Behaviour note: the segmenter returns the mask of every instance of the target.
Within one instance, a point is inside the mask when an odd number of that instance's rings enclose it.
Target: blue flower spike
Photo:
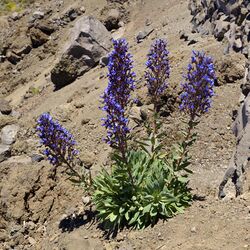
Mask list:
[[[214,89],[213,91],[214,83],[216,78],[213,61],[211,57],[206,56],[204,52],[194,51],[192,53],[191,62],[187,68],[187,73],[184,77],[185,81],[181,86],[182,88],[182,92],[180,96],[181,103],[179,107],[181,111],[188,113],[193,118],[207,112],[211,106],[211,99],[214,95]]]
[[[135,73],[133,72],[132,57],[130,53],[128,53],[128,45],[125,39],[113,40],[114,49],[109,58],[108,71],[109,71],[108,76],[109,81],[107,87],[104,92],[102,96],[103,101],[103,105],[102,110],[106,112],[106,117],[102,119],[103,125],[107,130],[107,135],[104,140],[112,147],[120,150],[124,154],[126,150],[126,142],[127,136],[130,130],[128,126],[128,119],[126,114],[127,106],[131,99],[131,91],[133,91],[135,87]]]

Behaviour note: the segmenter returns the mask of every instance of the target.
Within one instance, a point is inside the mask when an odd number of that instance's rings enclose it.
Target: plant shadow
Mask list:
[[[97,222],[97,228],[101,230],[103,233],[102,235],[104,239],[116,238],[119,232],[121,232],[125,229],[129,229],[132,230],[128,225],[124,225],[123,227],[118,230],[118,228],[112,229],[107,229],[105,223],[99,223],[97,219],[97,212],[90,209],[89,210],[85,210],[84,213],[78,214],[79,215],[73,214],[68,216],[60,221],[59,225],[59,229],[61,229],[63,233],[67,232],[71,232],[80,227],[89,224],[88,227],[90,227],[95,223]],[[206,196],[201,195],[197,194],[193,194],[193,201],[204,201],[206,200]],[[148,227],[154,227],[160,219],[160,217],[155,223],[147,226]]]
[[[193,201],[205,201],[206,200],[206,196],[204,195],[194,194],[193,197]]]
[[[71,232],[80,227],[89,223],[90,223],[90,227],[96,220],[96,212],[91,210],[85,210],[84,213],[76,215],[77,214],[73,214],[68,216],[60,221],[59,225],[59,229],[61,229],[63,233],[66,232]]]

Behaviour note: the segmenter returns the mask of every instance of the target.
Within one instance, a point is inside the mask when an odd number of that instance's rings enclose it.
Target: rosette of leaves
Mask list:
[[[188,185],[188,180],[185,174],[188,169],[185,163],[188,159],[182,156],[182,164],[176,169],[176,162],[169,159],[164,155],[159,152],[154,152],[154,158],[148,150],[139,150],[137,151],[129,151],[126,163],[119,155],[113,155],[114,160],[110,174],[105,169],[96,177],[94,183],[95,191],[93,199],[97,209],[99,218],[107,230],[114,231],[126,227],[141,229],[154,224],[160,219],[166,219],[184,211],[184,210],[190,203],[192,197]],[[128,166],[131,170],[132,175],[134,182],[134,186],[132,186],[126,169]],[[180,159],[180,155],[176,155],[182,151],[175,153],[176,160]],[[148,142],[148,148],[151,148],[151,142]],[[157,150],[161,147],[153,147]],[[146,142],[143,143],[146,149]]]

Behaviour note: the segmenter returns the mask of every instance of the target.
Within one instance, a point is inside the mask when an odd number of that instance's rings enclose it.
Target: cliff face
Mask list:
[[[212,34],[220,41],[224,40],[227,44],[225,49],[225,53],[228,53],[230,49],[243,53],[247,58],[250,57],[250,48],[249,44],[250,40],[250,4],[248,0],[234,0],[230,1],[226,0],[204,0],[200,1],[194,0],[190,0],[189,8],[193,17],[192,20],[194,30],[203,34]]]
[[[193,32],[197,32],[203,35],[214,35],[215,38],[225,44],[224,50],[224,54],[228,54],[232,51],[243,54],[247,58],[245,66],[245,76],[241,86],[242,94],[241,105],[237,112],[237,115],[234,122],[233,130],[237,140],[236,148],[230,161],[229,166],[220,185],[219,192],[219,197],[222,198],[226,195],[223,190],[228,180],[231,179],[235,186],[237,196],[243,193],[244,173],[249,171],[249,164],[248,164],[250,152],[249,141],[250,136],[249,127],[249,120],[250,76],[250,5],[249,1],[239,0],[226,1],[220,0],[201,0],[203,1],[190,0],[189,7],[192,16]]]

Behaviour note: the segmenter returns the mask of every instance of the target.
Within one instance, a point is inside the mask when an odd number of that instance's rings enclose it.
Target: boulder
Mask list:
[[[42,20],[36,24],[35,27],[36,28],[43,32],[44,33],[48,35],[51,35],[56,29],[55,25],[52,22],[48,20]]]
[[[4,99],[0,99],[0,111],[2,114],[9,115],[11,113],[12,109],[12,108],[9,103],[9,102]]]
[[[13,53],[17,55],[17,56],[21,56],[25,54],[29,54],[32,49],[31,45],[29,44],[27,44],[22,47],[18,49],[13,50]]]
[[[40,29],[32,28],[31,27],[30,33],[30,37],[32,44],[33,47],[36,48],[44,44],[45,43],[49,40],[49,36],[41,31]]]
[[[8,51],[6,54],[6,57],[9,62],[15,65],[19,62],[22,58],[13,52],[12,51]]]
[[[74,26],[71,33],[72,38],[65,48],[61,57],[59,61],[51,71],[51,81],[55,84],[56,88],[60,88],[74,81],[78,77],[82,75],[98,64],[101,57],[105,56],[111,50],[112,44],[111,40],[112,40],[111,34],[110,34],[102,23],[93,17],[89,16],[84,16],[77,21]]]
[[[1,143],[5,145],[10,145],[14,143],[16,138],[16,136],[19,130],[19,126],[14,124],[12,125],[8,125],[4,127],[1,131]]]

